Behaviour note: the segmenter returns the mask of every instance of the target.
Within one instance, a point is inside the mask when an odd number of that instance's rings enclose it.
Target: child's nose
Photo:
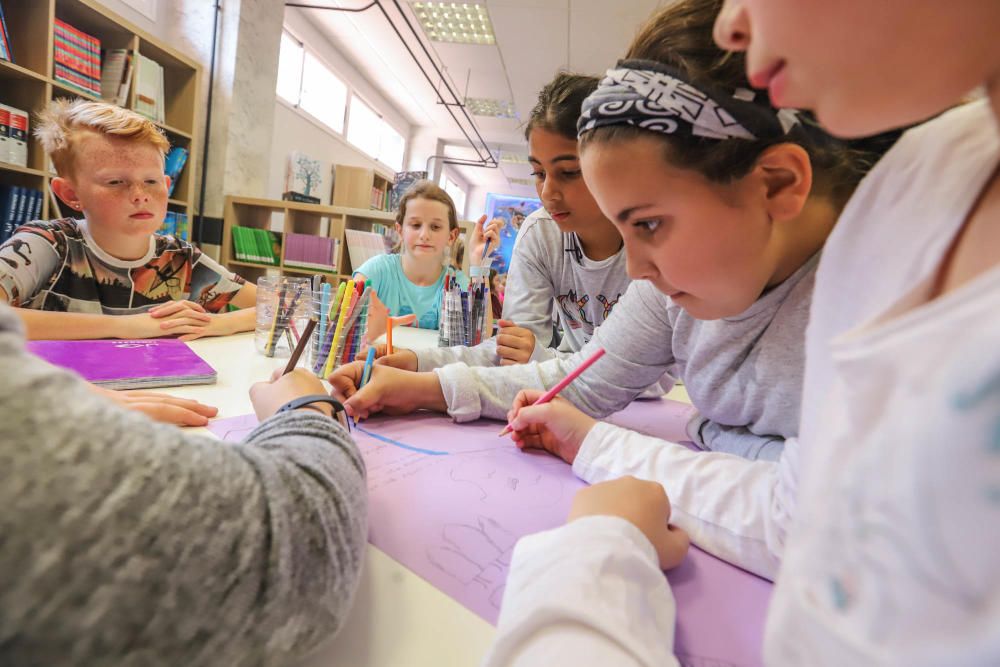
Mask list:
[[[133,201],[144,201],[148,200],[148,194],[145,187],[140,183],[130,185],[130,195]]]

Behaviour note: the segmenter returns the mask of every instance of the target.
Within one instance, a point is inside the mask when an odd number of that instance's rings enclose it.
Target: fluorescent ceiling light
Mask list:
[[[476,116],[507,119],[517,119],[518,115],[514,106],[513,102],[511,102],[488,98],[466,98],[464,102],[469,112]]]
[[[412,2],[413,11],[430,41],[466,44],[493,45],[496,41],[491,22],[485,5],[465,3],[445,2]]]
[[[511,164],[530,164],[527,156],[521,154],[501,151],[500,162]]]

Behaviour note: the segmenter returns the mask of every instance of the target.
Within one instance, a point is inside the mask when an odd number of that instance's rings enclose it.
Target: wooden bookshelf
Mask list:
[[[345,229],[371,230],[373,223],[392,225],[395,217],[389,213],[342,206],[329,206],[241,196],[227,196],[225,200],[221,259],[223,264],[246,279],[254,281],[265,274],[322,275],[335,284],[350,277],[352,271],[346,246]],[[333,272],[289,266],[284,264],[285,237],[287,233],[305,234],[337,239],[340,243],[336,268]],[[274,266],[236,260],[233,248],[233,226],[267,229],[281,236],[280,264]]]
[[[371,210],[389,212],[389,197],[393,183],[393,179],[370,168],[358,167],[343,165],[334,165],[334,180],[331,201],[334,206],[342,206],[366,210]],[[380,193],[376,199],[375,191]]]
[[[196,164],[200,142],[194,131],[200,107],[198,98],[201,82],[201,67],[196,61],[107,9],[95,0],[3,0],[3,10],[11,37],[14,63],[0,60],[0,102],[31,113],[30,133],[35,126],[35,114],[51,100],[61,98],[101,99],[93,95],[79,91],[54,79],[54,22],[57,18],[101,40],[101,49],[127,49],[150,58],[163,67],[165,123],[156,123],[165,133],[172,146],[181,146],[189,151],[188,159],[169,202],[170,210],[187,214],[189,221],[193,220],[196,187]],[[0,162],[0,184],[25,186],[43,190],[42,218],[53,218],[70,212],[56,210],[49,195],[49,185],[52,175],[48,161],[37,141],[32,136],[28,142],[27,168]],[[133,65],[127,106],[134,107],[136,69]]]

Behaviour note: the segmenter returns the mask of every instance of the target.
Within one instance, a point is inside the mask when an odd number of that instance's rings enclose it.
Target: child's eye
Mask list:
[[[545,173],[541,171],[534,171],[529,175],[539,180],[544,180],[545,176]]]
[[[635,227],[645,230],[647,232],[653,232],[659,227],[660,223],[660,219],[645,219],[641,220],[637,220],[634,224]]]
[[[116,186],[120,185],[124,182],[120,180],[111,180],[106,183],[111,186]]]
[[[581,170],[570,170],[562,172],[563,177],[568,178],[575,178],[581,175]]]
[[[148,185],[156,185],[160,182],[156,179],[148,179],[144,182]]]

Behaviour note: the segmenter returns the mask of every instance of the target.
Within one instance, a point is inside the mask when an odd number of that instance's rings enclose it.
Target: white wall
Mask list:
[[[320,191],[323,202],[328,203],[331,199],[332,165],[337,164],[368,167],[390,177],[395,173],[387,166],[374,160],[348,143],[346,139],[275,96],[275,117],[271,146],[271,159],[269,167],[268,191],[264,195],[270,198],[279,198],[283,192],[288,155],[293,151],[300,151],[321,162],[324,176]],[[338,50],[297,11],[286,10],[285,23],[289,30],[334,71],[355,92],[379,113],[408,140],[408,149],[404,159],[404,165],[411,156],[409,144],[414,131],[405,116],[380,94]]]

